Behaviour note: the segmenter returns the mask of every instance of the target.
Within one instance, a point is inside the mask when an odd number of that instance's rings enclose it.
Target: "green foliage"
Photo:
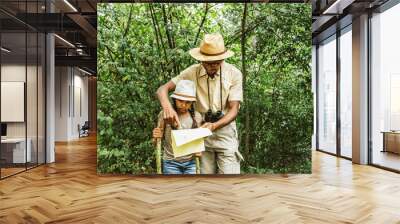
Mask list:
[[[155,95],[156,89],[190,65],[196,63],[186,51],[197,46],[205,33],[219,32],[224,36],[227,47],[235,51],[235,56],[227,60],[243,71],[242,63],[241,26],[245,4],[98,4],[98,126],[98,171],[102,173],[155,173],[155,150],[151,140],[151,131],[155,126],[160,107]],[[311,143],[312,127],[311,58],[311,8],[309,4],[248,4],[245,32],[245,84],[244,89],[245,99],[237,120],[239,131],[240,149],[245,159],[242,168],[242,173],[311,173]]]

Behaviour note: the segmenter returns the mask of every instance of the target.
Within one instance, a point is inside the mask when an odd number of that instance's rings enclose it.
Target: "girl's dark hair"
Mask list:
[[[194,103],[192,103],[191,108],[189,110],[190,115],[192,119],[192,128],[191,126],[192,130],[194,128],[198,128],[198,125],[196,121],[195,116]],[[174,110],[177,111],[176,103],[175,99],[172,99],[172,105]]]

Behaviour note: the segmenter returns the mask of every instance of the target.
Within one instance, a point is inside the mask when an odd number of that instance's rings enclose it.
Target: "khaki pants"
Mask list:
[[[242,158],[241,154],[237,151],[233,151],[225,149],[212,148],[206,147],[206,151],[202,153],[201,160],[201,174],[240,174],[240,161]]]

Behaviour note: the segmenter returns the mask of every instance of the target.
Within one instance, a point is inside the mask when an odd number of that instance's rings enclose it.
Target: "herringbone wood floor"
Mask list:
[[[56,153],[57,163],[43,166],[4,180],[0,181],[0,223],[172,223],[374,223],[400,223],[400,175],[368,166],[351,165],[351,162],[318,152],[313,153],[313,175],[222,177],[191,177],[187,178],[169,177],[158,178],[150,177],[115,176],[97,176],[96,171],[96,143],[94,137],[67,144],[57,144]]]

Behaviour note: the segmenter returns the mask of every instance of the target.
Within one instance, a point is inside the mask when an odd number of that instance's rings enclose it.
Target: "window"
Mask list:
[[[352,158],[352,35],[351,26],[347,26],[344,30],[341,31],[340,42],[340,145],[341,156]]]
[[[379,14],[375,14],[371,19],[371,58],[372,62],[371,81],[371,119],[372,161],[373,164],[397,170],[400,170],[400,65],[399,61],[400,43],[400,31],[397,24],[400,20],[400,6],[399,4]]]
[[[336,36],[334,35],[319,45],[318,50],[318,87],[318,149],[324,151],[332,153],[336,153],[336,40]]]

